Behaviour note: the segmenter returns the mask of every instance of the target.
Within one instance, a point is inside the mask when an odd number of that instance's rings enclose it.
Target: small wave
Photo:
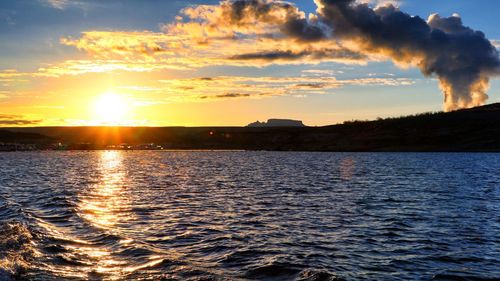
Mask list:
[[[84,261],[81,257],[72,253],[70,254],[62,254],[57,256],[56,259],[56,264],[59,265],[79,266],[90,266],[93,264],[92,263]]]
[[[292,264],[274,262],[274,263],[257,267],[246,272],[245,276],[252,279],[256,278],[257,279],[278,279],[282,280],[287,279],[291,279],[299,273],[301,272],[301,269],[296,266]]]
[[[15,203],[1,195],[0,196],[0,221],[4,221],[3,222],[14,219],[19,219],[19,218],[21,214],[21,209],[19,205]]]
[[[154,268],[160,266],[165,266],[173,264],[173,262],[165,258],[158,257],[156,258],[153,257],[151,260],[143,264],[133,266],[129,267],[124,270],[125,272],[132,273],[137,271],[146,269],[150,268]]]
[[[487,277],[471,276],[467,275],[451,274],[437,274],[430,280],[443,281],[492,281],[499,280],[498,277]]]
[[[245,263],[251,263],[251,260],[261,256],[268,255],[274,255],[279,253],[277,252],[272,251],[268,250],[248,249],[244,249],[240,250],[236,250],[230,253],[225,255],[222,259],[223,264],[234,265],[241,265]]]
[[[50,245],[43,247],[43,250],[49,253],[55,254],[59,253],[63,253],[68,252],[68,248],[67,250],[64,246],[57,244],[53,244],[55,245]]]
[[[324,270],[315,270],[307,269],[301,272],[296,280],[299,281],[345,281],[345,279],[339,277],[334,274]]]
[[[19,222],[9,222],[0,224],[0,280],[14,280],[19,278],[30,266],[35,254],[35,251],[32,246],[33,237],[32,235],[26,226]]]
[[[253,279],[262,279],[285,280],[308,281],[344,281],[346,280],[326,270],[308,269],[300,270],[301,266],[296,265],[288,263],[279,263],[275,262],[275,263],[268,265],[262,266],[251,270],[246,273],[245,277]]]
[[[439,256],[431,257],[430,259],[435,261],[440,262],[454,263],[461,264],[469,262],[475,262],[479,263],[484,261],[484,259],[480,257],[470,256],[457,256],[445,255],[441,255]]]

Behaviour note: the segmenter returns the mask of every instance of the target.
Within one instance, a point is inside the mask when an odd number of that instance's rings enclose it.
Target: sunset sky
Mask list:
[[[425,77],[412,59],[401,58],[391,59],[395,55],[382,50],[368,52],[357,40],[331,37],[318,39],[291,33],[283,28],[290,17],[324,28],[317,20],[318,8],[313,0],[290,1],[286,9],[280,6],[265,16],[246,14],[238,24],[224,17],[226,7],[218,1],[128,0],[1,0],[0,5],[0,126],[95,125],[202,126],[242,126],[254,121],[275,118],[298,119],[311,126],[327,125],[354,119],[369,119],[443,110],[443,95],[436,75]],[[496,48],[500,48],[500,1],[484,0],[405,0],[401,1],[371,1],[370,8],[391,3],[404,12],[429,22],[431,14],[438,13],[442,17],[460,17],[464,26],[483,32]],[[491,78],[486,103],[500,102],[500,82],[496,72]]]

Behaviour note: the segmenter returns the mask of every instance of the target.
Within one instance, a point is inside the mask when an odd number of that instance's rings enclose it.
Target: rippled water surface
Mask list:
[[[103,151],[99,152],[54,152],[0,153],[0,280],[432,280],[479,280],[500,278],[500,154],[325,153],[265,152],[135,152]]]

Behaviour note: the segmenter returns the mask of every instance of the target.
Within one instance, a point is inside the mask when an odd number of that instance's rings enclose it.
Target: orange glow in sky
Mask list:
[[[296,25],[287,22],[302,23],[329,32],[323,23],[318,25],[320,1],[290,1],[290,6],[268,4],[281,1],[260,1],[273,9],[247,9],[238,23],[228,16],[231,1],[207,0],[185,1],[122,1],[127,4],[117,5],[120,1],[78,1],[41,0],[37,1],[0,1],[0,127],[31,126],[76,126],[99,125],[122,126],[244,126],[257,120],[264,121],[273,118],[302,120],[304,124],[311,126],[329,125],[351,120],[363,120],[443,110],[443,93],[436,75],[427,77],[418,69],[420,56],[409,55],[395,61],[384,48],[375,52],[361,41],[331,37],[299,40],[296,33],[283,31]],[[372,6],[392,3],[411,15],[419,16],[423,25],[431,13],[437,22],[437,13],[456,21],[460,18],[465,24],[483,32],[494,50],[500,48],[497,9],[482,9],[480,18],[474,13],[477,4],[465,0],[451,1],[429,1],[424,6],[418,1],[366,1]],[[490,81],[483,79],[475,84],[477,93],[484,93],[478,98],[470,96],[479,102],[464,105],[500,102],[500,79],[493,75]],[[255,11],[270,11],[270,16],[258,16]],[[298,33],[317,29],[305,28]]]
[[[132,108],[128,100],[120,95],[110,91],[98,97],[93,105],[94,115],[96,119],[94,120],[97,124],[108,125],[126,125],[128,116],[131,112]]]

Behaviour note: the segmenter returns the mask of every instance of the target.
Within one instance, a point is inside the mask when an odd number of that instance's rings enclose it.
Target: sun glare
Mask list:
[[[118,125],[123,124],[127,122],[126,118],[130,110],[130,107],[126,99],[122,96],[118,94],[112,92],[108,92],[97,98],[94,105],[94,117],[96,121],[102,124],[111,125]]]

